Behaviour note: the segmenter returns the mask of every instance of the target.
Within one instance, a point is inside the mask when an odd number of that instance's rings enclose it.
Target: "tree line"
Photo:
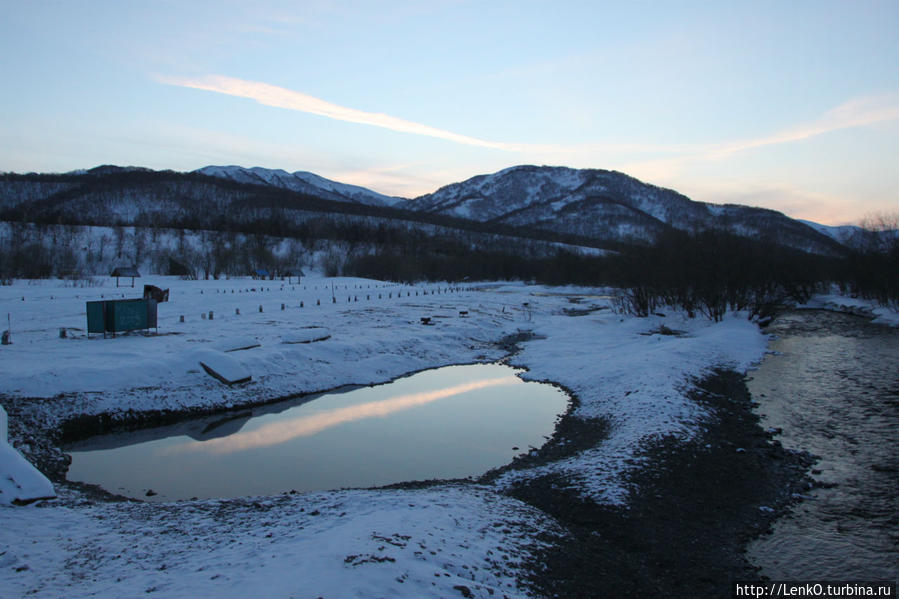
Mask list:
[[[857,240],[845,256],[820,256],[769,243],[763,243],[718,230],[689,233],[668,229],[652,245],[624,247],[615,252],[577,251],[570,246],[435,228],[431,230],[374,220],[368,222],[331,216],[307,220],[300,227],[298,237],[217,230],[164,229],[149,227],[90,227],[0,222],[0,279],[57,277],[78,278],[107,274],[114,266],[140,264],[157,273],[196,277],[246,276],[261,268],[276,275],[301,267],[319,268],[328,275],[347,275],[398,281],[524,280],[551,285],[611,286],[622,289],[623,309],[643,317],[665,306],[677,306],[688,314],[718,320],[729,310],[745,310],[763,316],[785,302],[804,302],[813,294],[837,286],[845,293],[871,299],[885,305],[899,305],[899,240],[894,229],[872,231]]]
[[[765,315],[782,302],[806,300],[812,293],[838,286],[843,292],[899,306],[899,219],[887,216],[872,220],[841,254],[822,256],[788,248],[771,239],[758,241],[715,229],[688,233],[664,226],[653,243],[643,245],[605,244],[605,250],[576,248],[581,239],[436,216],[326,200],[187,174],[146,172],[123,172],[89,181],[73,176],[37,177],[44,187],[30,202],[10,204],[32,182],[30,176],[3,176],[10,198],[4,197],[0,226],[0,279],[101,274],[114,263],[145,264],[156,273],[203,277],[242,276],[261,268],[276,273],[303,266],[315,266],[332,276],[342,274],[401,281],[522,280],[557,285],[615,286],[624,290],[624,308],[644,316],[664,305],[678,306],[690,314],[718,320],[730,309]],[[85,225],[108,225],[115,206],[131,206],[105,234],[82,234]]]
[[[838,277],[842,291],[860,297],[876,301],[880,304],[899,308],[899,213],[895,214],[882,214],[866,218],[862,223],[862,228],[850,242],[852,250],[843,264]]]
[[[804,303],[814,294],[838,287],[842,292],[899,307],[899,235],[894,227],[891,234],[865,237],[869,242],[855,245],[842,256],[825,256],[807,253],[774,243],[757,241],[717,229],[690,233],[671,229],[662,232],[652,245],[626,247],[603,255],[582,254],[563,248],[544,248],[544,252],[529,255],[509,246],[473,249],[452,240],[396,243],[347,260],[343,272],[351,275],[404,281],[482,279],[516,279],[552,285],[610,286],[622,289],[622,309],[643,317],[667,305],[684,310],[689,315],[720,321],[729,310],[745,311],[752,315],[768,316],[784,303]]]

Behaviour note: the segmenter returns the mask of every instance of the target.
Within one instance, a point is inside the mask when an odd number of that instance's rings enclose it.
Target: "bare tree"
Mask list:
[[[883,253],[888,253],[894,250],[899,244],[899,213],[876,213],[865,217],[860,223],[860,226],[864,232],[866,244],[865,250]]]
[[[899,306],[899,250],[899,213],[888,214],[884,213],[867,217],[862,222],[862,232],[855,241],[854,246],[855,251],[849,258],[848,286],[852,293],[867,298],[875,300],[882,305]]]
[[[122,258],[126,233],[124,225],[120,225],[115,228],[116,242],[116,255],[118,259]]]

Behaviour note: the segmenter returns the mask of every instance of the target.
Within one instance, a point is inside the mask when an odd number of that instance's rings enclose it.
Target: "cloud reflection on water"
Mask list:
[[[304,416],[285,421],[279,421],[266,424],[254,430],[241,432],[225,437],[199,442],[189,442],[167,448],[164,453],[202,452],[220,455],[250,449],[273,446],[299,437],[310,436],[327,429],[341,424],[369,418],[382,417],[400,411],[471,391],[492,387],[516,384],[522,382],[515,375],[501,377],[466,383],[432,391],[404,395],[384,400],[378,400]]]

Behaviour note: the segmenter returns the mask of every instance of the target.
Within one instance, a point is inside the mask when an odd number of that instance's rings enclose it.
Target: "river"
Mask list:
[[[863,318],[834,312],[805,310],[781,314],[766,330],[775,337],[769,346],[773,351],[750,377],[749,388],[761,414],[763,426],[783,429],[778,438],[786,448],[805,451],[820,457],[810,474],[819,483],[789,514],[775,521],[772,533],[755,540],[747,550],[750,561],[761,568],[760,574],[774,580],[798,579],[861,580],[880,579],[895,580],[899,561],[899,460],[896,455],[899,444],[899,329],[872,324]]]

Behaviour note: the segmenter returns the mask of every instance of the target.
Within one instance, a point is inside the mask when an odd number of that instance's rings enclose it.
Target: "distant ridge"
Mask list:
[[[827,254],[838,252],[840,241],[807,224],[772,210],[736,205],[718,205],[694,201],[675,191],[647,184],[620,172],[596,169],[522,165],[448,185],[411,201],[413,209],[491,223],[529,227],[572,234],[588,238],[640,243],[649,241],[668,227],[686,231],[697,231],[711,228],[726,229],[738,235],[778,243],[806,251]]]
[[[3,220],[100,224],[180,223],[188,228],[214,228],[270,220],[273,226],[301,222],[312,214],[355,214],[357,218],[377,218],[392,222],[414,223],[414,227],[438,226],[607,248],[622,244],[646,244],[667,230],[696,231],[718,229],[756,240],[825,255],[843,254],[853,231],[794,220],[777,211],[738,205],[718,205],[694,201],[676,191],[655,186],[616,171],[548,166],[520,165],[445,186],[432,193],[410,200],[383,195],[363,187],[332,181],[310,172],[235,166],[209,166],[186,173],[106,165],[63,174],[0,174],[0,208]]]
[[[243,183],[271,186],[307,194],[317,195],[325,199],[354,202],[377,206],[391,206],[403,200],[401,198],[386,196],[360,186],[345,184],[330,180],[310,172],[300,171],[289,173],[281,169],[268,169],[260,167],[246,168],[232,165],[230,166],[209,166],[198,169],[193,172]]]

